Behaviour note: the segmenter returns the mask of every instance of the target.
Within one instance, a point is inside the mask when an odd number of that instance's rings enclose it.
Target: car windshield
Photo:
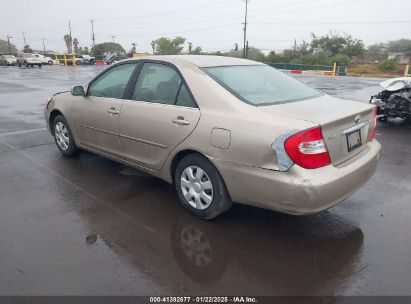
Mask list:
[[[32,54],[23,54],[23,57],[26,58],[32,58],[35,56]]]
[[[8,59],[12,59],[15,57],[12,55],[4,55],[4,58]]]
[[[277,104],[314,98],[322,95],[322,93],[283,73],[272,67],[265,65],[248,65],[246,66],[232,66],[210,67],[204,69],[210,76],[238,98],[246,102],[257,106]]]

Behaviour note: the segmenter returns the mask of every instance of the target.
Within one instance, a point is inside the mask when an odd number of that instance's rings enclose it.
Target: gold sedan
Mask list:
[[[59,149],[64,156],[74,156],[84,149],[139,169],[174,184],[182,205],[193,214],[204,219],[211,219],[228,210],[234,202],[295,214],[307,214],[322,211],[343,200],[364,184],[375,173],[381,145],[375,140],[376,118],[375,107],[368,104],[337,99],[313,89],[269,66],[253,61],[227,57],[189,55],[185,56],[156,56],[124,61],[109,67],[84,87],[76,86],[69,92],[58,93],[51,97],[45,109],[45,119]]]

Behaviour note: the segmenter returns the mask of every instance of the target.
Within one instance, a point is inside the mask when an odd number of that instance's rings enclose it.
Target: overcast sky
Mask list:
[[[5,40],[7,35],[12,36],[11,42],[17,45],[19,49],[23,47],[23,31],[27,42],[33,49],[42,49],[42,38],[44,38],[47,50],[65,51],[63,36],[68,33],[68,22],[71,20],[73,38],[78,38],[81,46],[91,46],[91,28],[90,19],[95,20],[94,26],[97,43],[112,41],[112,37],[128,51],[131,47],[131,43],[136,42],[138,51],[151,51],[150,42],[162,36],[167,37],[183,36],[195,46],[201,46],[205,51],[230,50],[237,42],[241,47],[243,39],[243,28],[245,4],[243,0],[120,0],[109,1],[99,0],[72,0],[68,1],[44,0],[38,1],[26,0],[0,1],[2,11],[0,19],[0,37]],[[402,38],[411,38],[411,1],[406,0],[250,0],[248,7],[248,29],[247,33],[250,46],[254,46],[263,49],[280,50],[290,47],[294,41],[309,40],[311,32],[321,35],[333,30],[348,33],[364,41],[366,45]]]

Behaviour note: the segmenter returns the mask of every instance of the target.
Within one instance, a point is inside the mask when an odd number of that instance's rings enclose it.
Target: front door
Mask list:
[[[119,138],[120,115],[123,103],[123,98],[127,86],[134,71],[139,63],[133,63],[121,64],[109,69],[93,81],[88,87],[86,96],[76,97],[73,106],[73,119],[76,137],[80,144],[93,149],[116,156],[121,155],[121,142]]]
[[[120,125],[120,134],[125,158],[136,164],[152,170],[160,170],[170,152],[194,130],[200,118],[200,112],[186,84],[174,68],[165,64],[145,62],[142,67],[133,92],[132,100],[125,100],[122,107]]]

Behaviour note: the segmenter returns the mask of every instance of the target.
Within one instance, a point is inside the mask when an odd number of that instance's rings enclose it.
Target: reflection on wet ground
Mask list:
[[[381,162],[376,174],[368,184],[340,205],[318,215],[298,217],[237,205],[229,213],[211,222],[197,220],[186,213],[180,206],[172,186],[138,171],[86,152],[76,159],[63,158],[56,149],[40,118],[26,120],[30,113],[39,114],[44,98],[32,102],[25,92],[12,93],[12,89],[6,95],[0,94],[0,165],[0,295],[21,294],[52,295],[62,294],[93,295],[153,295],[157,294],[226,295],[273,295],[408,294],[411,289],[410,270],[411,263],[410,220],[411,159],[410,155],[411,125],[399,120],[379,125],[377,137],[383,144]],[[351,79],[307,78],[303,79],[324,87],[336,82],[337,95],[356,95],[360,101],[364,94],[359,83],[348,93]],[[84,80],[78,71],[73,75],[67,70],[53,79],[59,66],[46,71],[47,67],[40,72],[36,69],[27,73],[49,73],[47,82],[56,81],[56,87],[64,87],[66,82]],[[17,69],[15,81],[28,76],[25,86],[35,86],[38,78],[23,74],[26,69]],[[89,76],[99,71],[88,68],[83,71]],[[49,94],[45,86],[33,94]],[[0,69],[0,90],[5,81]],[[379,81],[363,80],[373,86]]]
[[[35,210],[45,204],[53,204],[47,213],[57,208],[61,214],[68,212],[87,228],[76,236],[77,241],[82,241],[91,247],[101,241],[111,252],[121,258],[125,264],[149,276],[157,285],[165,286],[173,293],[182,294],[188,292],[195,294],[219,293],[224,294],[318,294],[339,292],[346,279],[358,269],[358,257],[361,253],[363,238],[362,230],[348,219],[328,212],[312,217],[294,217],[238,205],[229,213],[216,221],[208,222],[195,219],[183,211],[171,186],[159,180],[92,154],[84,153],[77,160],[61,158],[50,145],[37,146],[35,151],[26,151],[23,145],[18,152],[13,152],[11,143],[3,138],[3,142],[10,146],[10,151],[2,155],[3,162],[18,155],[20,160],[16,163],[11,162],[2,173],[4,183],[1,188],[7,192],[6,202],[13,201],[23,204],[30,200],[35,206],[28,207]],[[37,259],[48,259],[57,264],[66,262],[61,256],[56,256],[50,252],[32,259],[34,269]],[[81,253],[77,256],[73,255],[69,259],[82,260]],[[43,231],[39,229],[37,238],[44,239]],[[48,281],[50,290],[54,291],[54,284]],[[45,135],[37,136],[36,143],[41,136],[47,143]],[[14,259],[10,256],[2,256],[7,260]],[[32,146],[28,139],[24,146]],[[28,187],[21,188],[21,182]],[[33,252],[26,252],[28,258]],[[23,210],[22,218],[27,210]]]

